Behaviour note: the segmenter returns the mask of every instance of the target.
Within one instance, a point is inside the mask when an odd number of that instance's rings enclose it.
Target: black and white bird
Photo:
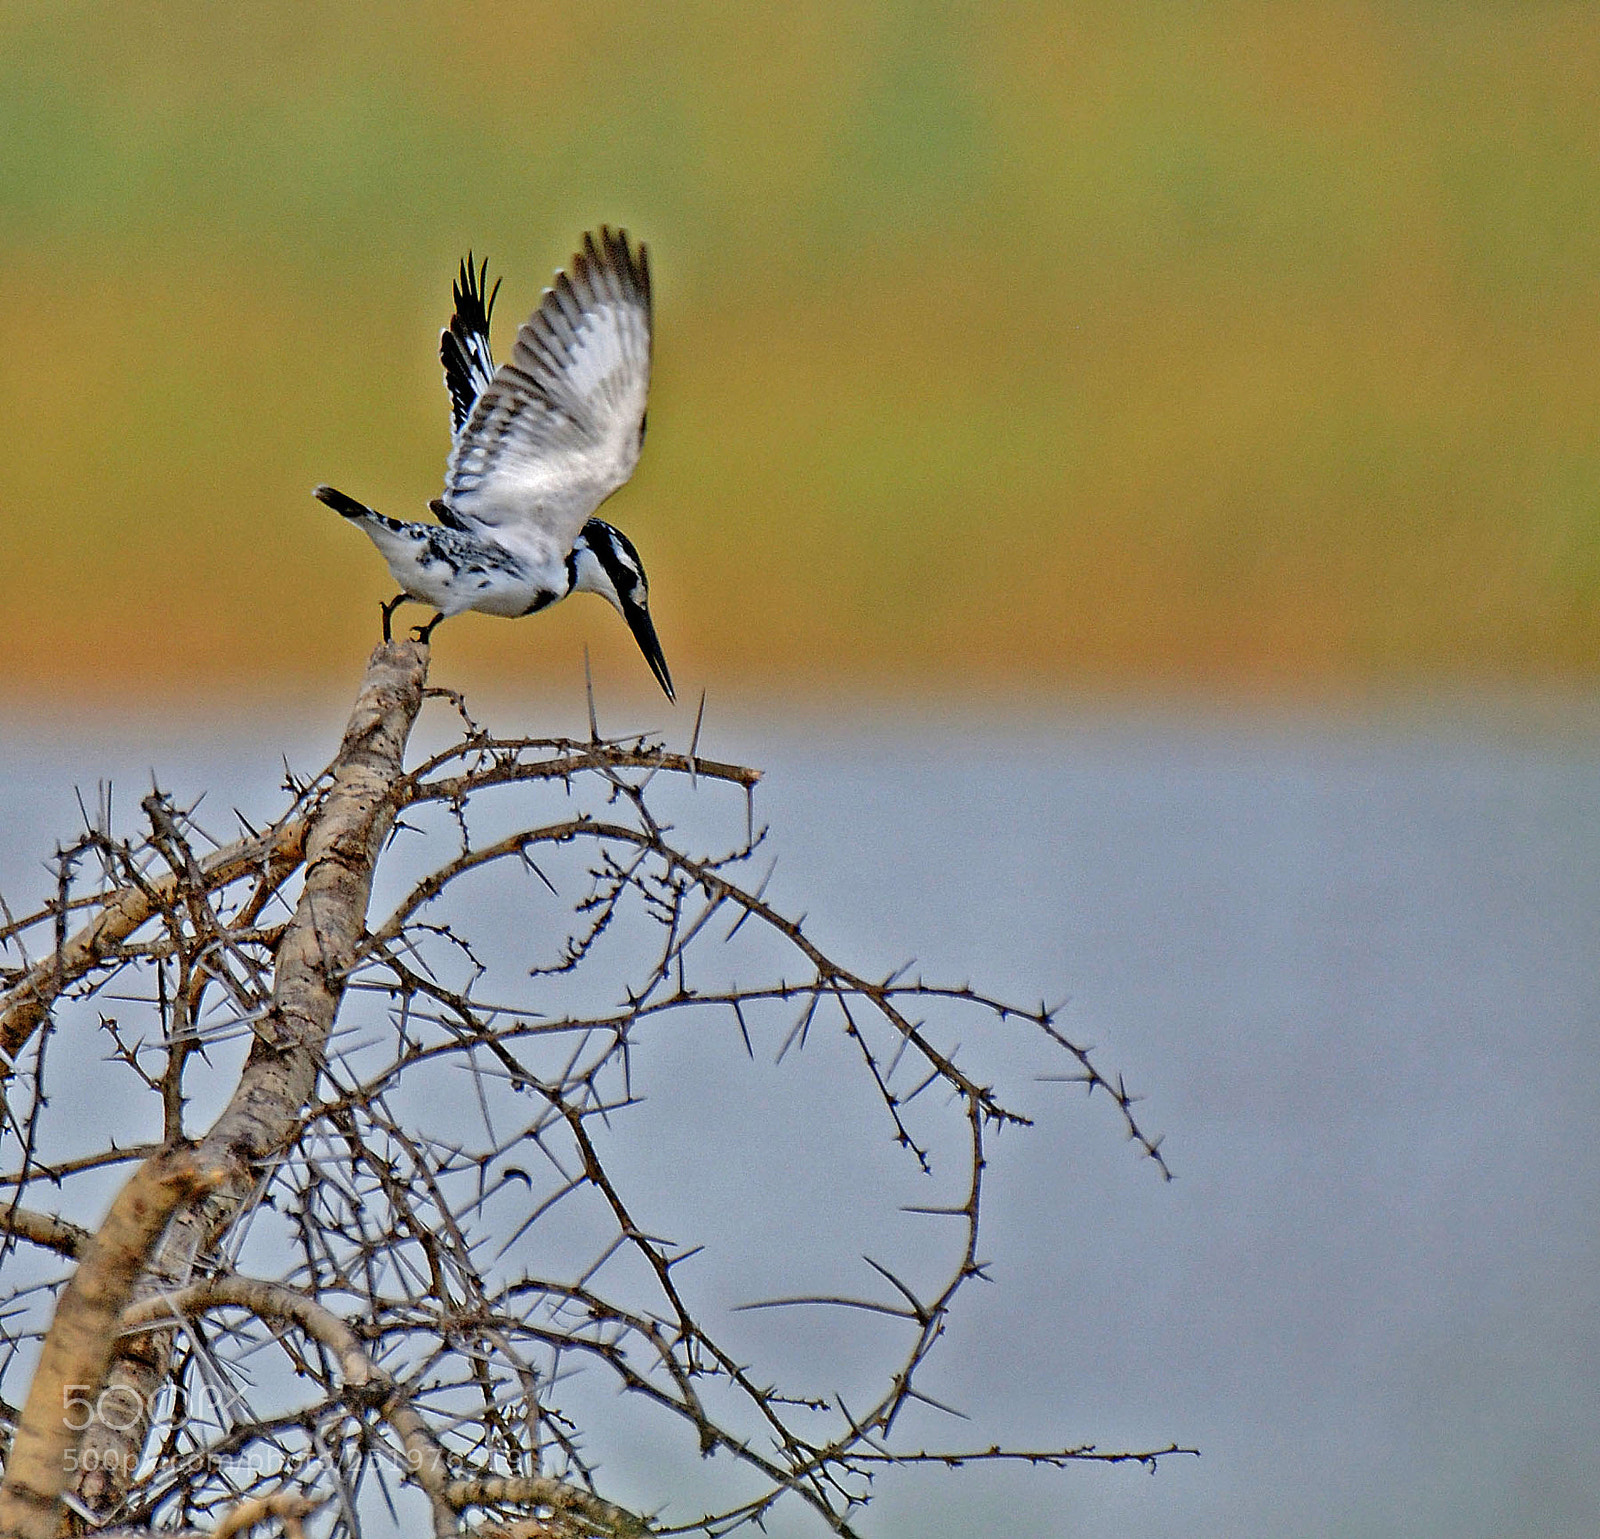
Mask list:
[[[430,503],[438,524],[393,520],[326,484],[314,490],[320,500],[367,531],[403,591],[381,608],[386,641],[395,607],[409,599],[433,604],[439,613],[412,634],[426,641],[440,620],[469,609],[510,617],[532,614],[578,590],[600,594],[620,612],[669,700],[675,698],[671,678],[648,609],[648,584],[638,552],[626,535],[592,515],[633,474],[644,438],[651,357],[651,285],[646,247],[632,247],[624,230],[592,232],[519,332],[509,362],[494,367],[488,327],[499,284],[487,291],[487,266],[464,259],[454,289],[454,315],[441,336],[441,357],[451,401],[453,436],[443,496]]]

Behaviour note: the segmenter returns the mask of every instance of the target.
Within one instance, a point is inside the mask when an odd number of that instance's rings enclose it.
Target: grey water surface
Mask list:
[[[1501,702],[1327,719],[1274,712],[1104,711],[1014,721],[862,714],[785,729],[752,713],[707,726],[700,750],[767,769],[757,802],[779,859],[769,892],[847,960],[880,973],[914,955],[928,977],[974,982],[1027,1003],[1070,996],[1061,1022],[1135,1089],[1178,1179],[1167,1185],[1126,1141],[1107,1103],[1038,1078],[1035,1057],[1019,1052],[1008,1092],[1037,1125],[998,1139],[982,1247],[994,1281],[965,1293],[927,1386],[972,1419],[919,1412],[911,1431],[930,1448],[1197,1445],[1203,1455],[1139,1468],[928,1470],[888,1477],[863,1529],[882,1535],[1267,1536],[1573,1536],[1600,1533],[1600,724],[1588,704],[1522,711]],[[882,1126],[826,1116],[827,1075],[761,1048],[752,1064],[732,1031],[643,1054],[648,1097],[632,1130],[662,1225],[682,1244],[710,1238],[706,1274],[728,1298],[758,1296],[788,1257],[827,1256],[851,1291],[866,1291],[858,1238],[872,1229],[835,1172],[894,1156]],[[335,722],[250,730],[232,723],[36,729],[12,715],[0,736],[0,889],[12,902],[44,891],[42,860],[79,820],[73,790],[114,776],[131,812],[152,768],[181,796],[210,787],[208,806],[270,817],[283,755],[312,771],[331,751]],[[619,1445],[606,1463],[621,1496],[649,1504],[678,1489],[682,1444]],[[811,1350],[803,1331],[772,1322],[775,1363]],[[1009,1048],[1000,1037],[970,1044],[1003,1081]],[[779,1509],[774,1533],[816,1532],[803,1511]],[[668,1517],[693,1518],[698,1494],[687,1484]]]

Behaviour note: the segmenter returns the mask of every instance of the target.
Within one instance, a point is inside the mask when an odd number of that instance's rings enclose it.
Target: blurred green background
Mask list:
[[[0,7],[0,528],[0,695],[298,689],[353,675],[392,583],[368,542],[309,497],[324,479],[393,514],[418,517],[440,488],[449,424],[435,351],[457,259],[470,245],[503,274],[499,350],[586,226],[619,222],[650,243],[658,291],[650,441],[636,479],[608,508],[645,554],[660,631],[681,686],[757,691],[1060,690],[1132,684],[1328,692],[1401,682],[1593,680],[1600,638],[1600,8],[1541,4],[784,4],[6,4]],[[584,640],[616,688],[651,687],[624,628],[596,599],[518,625],[468,615],[436,638],[455,683],[571,681]]]

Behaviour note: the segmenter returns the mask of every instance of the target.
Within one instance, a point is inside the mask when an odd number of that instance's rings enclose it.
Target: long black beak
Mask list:
[[[623,607],[625,618],[650,668],[669,700],[675,702],[675,692],[664,655],[647,609],[626,602]]]

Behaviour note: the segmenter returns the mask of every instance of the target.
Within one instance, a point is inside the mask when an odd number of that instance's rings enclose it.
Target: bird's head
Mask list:
[[[638,552],[626,536],[600,519],[589,519],[573,545],[571,562],[574,590],[597,593],[609,601],[626,621],[652,671],[670,701],[676,699],[670,675],[648,608],[648,583]]]

